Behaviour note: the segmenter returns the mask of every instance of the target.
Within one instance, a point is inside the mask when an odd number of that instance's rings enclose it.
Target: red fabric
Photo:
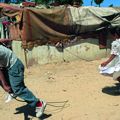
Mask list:
[[[103,31],[99,33],[99,48],[102,49],[106,48],[107,46],[107,32]]]
[[[36,107],[41,107],[42,105],[43,104],[39,101],[38,103],[37,101]]]

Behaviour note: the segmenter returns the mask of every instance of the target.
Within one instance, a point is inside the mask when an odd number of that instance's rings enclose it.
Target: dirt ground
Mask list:
[[[104,76],[99,74],[98,67],[98,66],[103,60],[97,60],[89,62],[79,60],[79,61],[59,63],[50,64],[42,65],[36,65],[31,67],[25,71],[25,81],[26,85],[36,96],[45,100],[48,104],[45,110],[45,114],[43,116],[40,120],[120,120],[120,96],[116,94],[115,95],[113,91],[116,89],[117,83],[116,85],[117,82],[112,80],[112,77]],[[39,119],[35,117],[34,111],[26,105],[26,103],[13,100],[9,103],[5,103],[5,93],[0,87],[0,120],[37,120]]]

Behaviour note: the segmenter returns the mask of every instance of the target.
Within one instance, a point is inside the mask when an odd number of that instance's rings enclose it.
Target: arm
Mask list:
[[[0,39],[1,44],[2,43],[11,42],[13,40],[9,39]]]
[[[4,76],[3,72],[0,70],[0,81],[3,88],[6,92],[11,92],[11,88],[10,87],[7,83]]]
[[[100,64],[102,65],[100,66],[104,67],[113,60],[116,56],[117,55],[111,54],[109,58],[107,58],[109,59],[104,62]]]

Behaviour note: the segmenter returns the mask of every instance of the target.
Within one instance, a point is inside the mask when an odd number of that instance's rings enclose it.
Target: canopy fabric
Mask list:
[[[1,16],[5,15],[3,16],[13,17],[17,15],[21,15],[23,10],[24,9],[22,9],[19,7],[7,4],[3,3],[0,3],[0,12]]]
[[[74,31],[77,35],[78,34],[91,31],[95,31],[100,30],[109,26],[111,27],[120,26],[120,8],[106,7],[81,7],[77,8],[73,7],[70,7],[70,9],[72,25],[76,25],[74,29]]]
[[[68,35],[69,31],[68,26],[69,28],[69,19],[67,11],[65,7],[63,8],[58,8],[60,7],[53,9],[24,9],[23,18],[23,27],[24,25],[23,32],[24,32],[23,39],[23,43],[24,47],[26,45],[33,47],[31,46],[40,44],[38,45],[49,43],[53,43],[53,44],[66,39],[66,40],[69,39],[70,36]]]
[[[86,37],[87,35],[86,33],[99,31],[108,28],[106,29],[111,28],[116,26],[120,26],[120,8],[110,7],[80,7],[78,8],[70,6],[66,7],[64,6],[60,7],[56,7],[47,9],[48,8],[43,9],[33,8],[20,8],[5,4],[0,4],[1,15],[5,15],[11,17],[19,15],[20,16],[19,21],[20,19],[21,36],[22,44],[24,48],[31,48],[35,46],[49,44],[55,44],[60,41],[64,43],[71,39],[71,37],[77,36],[81,36],[85,33]]]

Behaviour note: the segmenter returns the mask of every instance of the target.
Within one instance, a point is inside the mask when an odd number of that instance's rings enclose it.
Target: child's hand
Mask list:
[[[3,88],[6,92],[10,93],[11,91],[11,87],[7,85],[3,86]]]
[[[107,62],[103,62],[102,64],[101,62],[101,67],[105,67],[108,63]]]

